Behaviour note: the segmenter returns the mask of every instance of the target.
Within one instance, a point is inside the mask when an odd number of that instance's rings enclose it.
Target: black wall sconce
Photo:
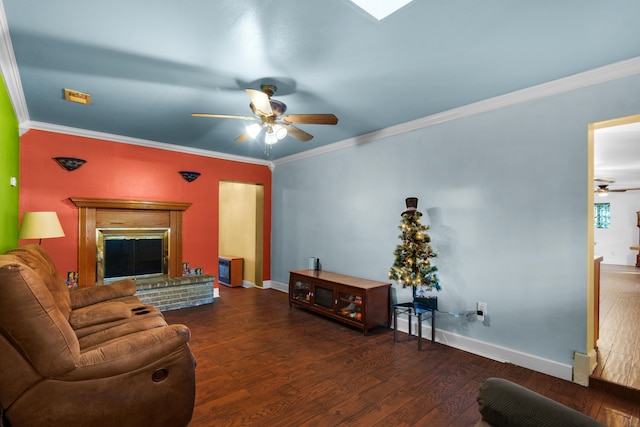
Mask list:
[[[73,171],[77,169],[83,165],[87,160],[77,158],[67,157],[56,157],[52,159],[54,160],[63,168],[68,171]]]
[[[197,179],[201,174],[200,172],[188,171],[179,171],[179,173],[186,181],[191,182]]]

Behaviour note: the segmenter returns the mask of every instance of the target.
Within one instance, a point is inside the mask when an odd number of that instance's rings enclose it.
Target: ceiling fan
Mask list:
[[[285,114],[287,107],[283,102],[270,98],[278,89],[273,85],[261,85],[261,90],[245,89],[251,100],[249,105],[255,116],[245,116],[199,113],[192,113],[193,117],[202,117],[244,120],[256,122],[247,126],[242,134],[235,139],[236,143],[245,141],[251,138],[255,139],[262,130],[265,129],[265,144],[273,144],[289,135],[301,141],[309,141],[314,137],[293,124],[310,124],[333,125],[338,124],[338,118],[332,114]]]
[[[609,184],[600,184],[597,189],[594,190],[595,193],[600,196],[606,196],[608,193],[613,192],[623,192],[636,190],[640,190],[640,188],[632,188],[614,189],[610,189],[608,188]]]

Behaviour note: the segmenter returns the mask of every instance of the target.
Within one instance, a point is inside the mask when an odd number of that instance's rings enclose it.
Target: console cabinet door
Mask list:
[[[351,321],[362,323],[365,315],[363,301],[364,303],[364,295],[356,290],[342,287],[337,287],[336,292],[337,296],[336,301],[336,307],[335,311],[337,315],[345,317]]]
[[[290,288],[291,295],[290,298],[295,301],[310,304],[313,300],[313,286],[309,283],[299,280],[294,280]]]
[[[318,307],[321,309],[325,309],[330,311],[334,311],[334,305],[335,300],[334,287],[330,284],[324,284],[314,283],[313,288],[313,301],[316,307]]]

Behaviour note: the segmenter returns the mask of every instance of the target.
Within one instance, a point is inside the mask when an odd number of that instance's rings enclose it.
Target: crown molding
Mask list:
[[[8,24],[4,10],[4,6],[1,0],[0,1],[0,67],[8,93],[10,97],[19,124],[29,120],[29,116],[21,81],[11,41]]]
[[[207,157],[266,166],[273,171],[273,165],[271,161],[241,156],[201,149],[143,139],[129,137],[77,128],[70,127],[35,121],[30,121],[21,125],[27,130],[32,129],[88,138],[97,139],[139,146],[202,156]]]
[[[574,75],[491,98],[439,113],[414,120],[366,134],[278,159],[273,162],[275,167],[282,164],[303,159],[397,135],[443,123],[518,104],[533,100],[567,92],[593,85],[626,77],[640,73],[640,56],[631,59],[622,61]]]

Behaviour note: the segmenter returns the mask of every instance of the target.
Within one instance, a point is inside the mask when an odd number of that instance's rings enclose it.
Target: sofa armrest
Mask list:
[[[481,385],[477,399],[482,419],[497,427],[507,427],[511,426],[526,427],[560,426],[567,427],[605,427],[605,426],[582,413],[568,407],[519,385],[503,379],[495,378],[489,378]]]
[[[71,306],[72,309],[76,309],[112,299],[134,295],[136,291],[135,283],[130,279],[123,279],[107,285],[94,286],[86,287],[75,290],[69,291]]]
[[[120,302],[105,302],[72,310],[69,316],[69,323],[73,329],[79,329],[94,325],[125,319],[132,317],[132,311],[128,305]]]
[[[190,353],[188,343],[190,336],[190,331],[185,325],[174,324],[127,335],[88,349],[82,352],[77,368],[57,378],[66,381],[74,381],[110,377],[134,371],[156,363],[160,360],[173,354],[186,351]]]

